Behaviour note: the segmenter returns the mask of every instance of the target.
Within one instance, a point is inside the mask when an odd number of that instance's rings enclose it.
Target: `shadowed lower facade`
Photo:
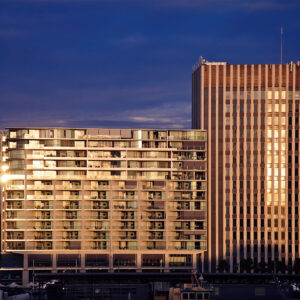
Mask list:
[[[3,140],[2,182],[1,243],[2,253],[17,253],[23,255],[23,282],[30,280],[33,271],[60,272],[66,270],[75,272],[93,272],[101,270],[105,272],[136,271],[189,271],[197,269],[202,270],[204,254],[207,248],[207,153],[206,132],[201,130],[156,130],[37,128],[9,128],[7,135]]]
[[[232,65],[221,62],[210,63],[203,60],[194,69],[192,80],[192,128],[197,129],[206,129],[208,133],[208,249],[205,268],[208,271],[216,271],[220,260],[227,260],[231,271],[239,270],[241,260],[251,259],[256,267],[262,262],[281,261],[291,269],[294,261],[300,257],[299,238],[299,129],[300,71],[300,63],[257,65]]]

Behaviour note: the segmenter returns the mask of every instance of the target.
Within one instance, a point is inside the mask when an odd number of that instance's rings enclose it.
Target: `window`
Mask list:
[[[233,104],[233,111],[235,114],[236,110],[236,104]]]

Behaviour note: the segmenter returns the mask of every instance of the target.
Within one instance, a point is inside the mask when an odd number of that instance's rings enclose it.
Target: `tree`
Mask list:
[[[258,265],[257,261],[253,263],[253,267],[254,273],[258,273],[259,271],[259,263]]]
[[[266,271],[266,269],[267,265],[265,261],[260,261],[259,264],[259,270],[261,273],[265,273]]]
[[[296,258],[294,264],[293,269],[296,274],[299,274],[300,270],[300,259],[298,258]]]
[[[276,261],[276,272],[285,273],[285,272],[287,268],[284,260],[280,260],[282,261]]]
[[[228,272],[229,270],[229,263],[225,260],[220,260],[218,266],[218,271],[221,272],[226,272],[224,271]]]
[[[250,273],[253,265],[253,262],[251,258],[246,258],[248,259],[241,259],[240,264],[240,270],[241,272],[245,272],[245,271],[249,273]]]
[[[273,260],[269,260],[267,265],[267,269],[269,273],[270,273],[274,272],[274,266],[275,264]]]

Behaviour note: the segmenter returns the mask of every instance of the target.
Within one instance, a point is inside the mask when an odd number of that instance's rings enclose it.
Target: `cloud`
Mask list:
[[[19,37],[24,35],[25,33],[24,31],[18,30],[12,28],[4,29],[0,28],[0,38],[3,39],[7,39]]]
[[[190,128],[190,113],[191,105],[185,102],[175,102],[171,103],[164,103],[147,108],[141,108],[128,110],[118,111],[89,112],[88,114],[83,112],[78,112],[75,114],[70,114],[55,112],[38,112],[26,113],[18,112],[11,118],[7,115],[1,117],[0,128],[11,127],[72,127],[79,128],[83,127],[124,128],[168,128],[172,129],[181,128]]]
[[[224,11],[239,10],[264,10],[271,10],[292,9],[296,7],[299,8],[300,4],[297,0],[286,1],[278,0],[165,0],[161,1],[157,0],[152,0],[153,5],[164,7],[175,7],[189,9],[200,9],[202,10],[213,9],[217,11],[224,10]]]
[[[212,9],[218,11],[223,10],[227,11],[236,10],[252,10],[256,11],[279,10],[285,9],[290,10],[300,7],[300,4],[298,0],[282,1],[284,0],[146,0],[142,2],[142,4],[140,0],[126,0],[126,5],[133,4],[140,6],[138,7],[145,6],[144,7],[157,9],[158,8],[176,8],[187,9],[208,10]],[[77,3],[84,4],[88,3],[105,4],[120,4],[124,5],[124,0],[2,0],[2,2],[12,3],[13,2],[39,4],[47,3],[52,4],[60,3],[65,4],[72,4]]]
[[[86,2],[84,3],[93,2],[101,2],[116,1],[114,0],[2,0],[2,2],[11,3],[34,3],[40,4],[47,3],[71,3],[69,4],[76,3],[81,3]]]
[[[82,110],[89,107],[105,109],[113,106],[128,108],[134,106],[145,106],[154,104],[160,102],[171,101],[179,101],[187,96],[185,93],[186,89],[185,82],[150,84],[123,87],[117,86],[104,88],[101,84],[96,81],[92,83],[92,87],[86,88],[72,84],[69,88],[49,82],[48,84],[42,80],[37,87],[29,89],[26,87],[31,85],[31,78],[27,80],[23,79],[24,81],[22,86],[18,86],[16,91],[14,81],[9,85],[0,87],[0,92],[2,97],[11,101],[3,103],[2,108],[8,111],[14,109],[14,105],[22,103],[27,105],[23,108],[30,106],[31,110],[52,109],[61,108],[71,110],[78,109]],[[0,78],[4,79],[9,75],[2,71]]]
[[[119,88],[111,88],[103,89],[99,88],[81,89],[45,88],[47,94],[39,90],[35,92],[25,90],[16,92],[13,90],[2,90],[2,96],[10,101],[3,103],[3,109],[0,113],[0,128],[11,126],[36,126],[79,127],[96,127],[159,128],[189,128],[190,107],[187,93],[183,83],[179,83],[167,84],[161,83],[157,85],[150,84],[142,86]],[[19,108],[16,112],[15,108],[16,104]],[[48,90],[52,90],[51,94]]]
[[[133,35],[128,35],[120,38],[118,39],[113,40],[113,43],[119,46],[136,46],[144,44],[147,40],[146,37],[138,34],[131,34]]]
[[[113,114],[107,118],[101,118],[101,121],[105,121],[116,120],[119,122],[121,121],[129,125],[134,128],[190,128],[190,112],[191,108],[190,104],[182,101],[177,101],[175,102],[170,102],[158,104],[151,107],[134,109],[117,112]]]

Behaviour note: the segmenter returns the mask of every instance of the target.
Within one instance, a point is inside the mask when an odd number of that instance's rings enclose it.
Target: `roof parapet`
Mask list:
[[[202,65],[226,65],[229,63],[225,62],[211,62],[207,61],[201,56],[200,56],[198,61],[193,67],[193,71],[194,71],[200,67]]]

